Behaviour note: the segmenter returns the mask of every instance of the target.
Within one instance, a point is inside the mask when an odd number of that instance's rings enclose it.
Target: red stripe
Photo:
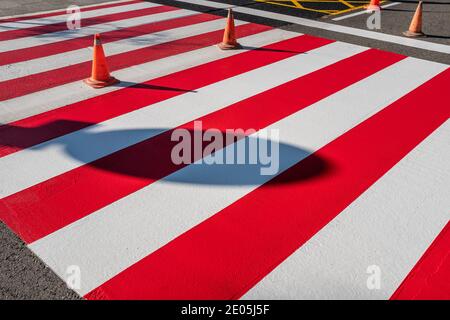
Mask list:
[[[446,120],[450,115],[448,104],[450,94],[447,89],[450,77],[449,69],[346,133],[267,183],[185,233],[108,281],[87,295],[88,299],[106,298],[117,299],[235,299],[240,297],[327,224],[355,199]],[[316,178],[302,179],[317,171],[323,160],[330,166]],[[428,108],[433,104],[433,112]]]
[[[0,157],[13,153],[22,149],[83,128],[94,123],[101,122],[124,113],[129,112],[159,101],[158,99],[168,98],[183,93],[183,90],[167,90],[165,95],[154,95],[153,90],[141,90],[146,86],[150,87],[159,81],[163,82],[178,76],[182,77],[186,73],[181,72],[140,84],[135,88],[140,93],[135,97],[128,94],[128,89],[121,90],[97,97],[82,101],[21,120],[0,127]],[[192,84],[197,88],[223,79],[222,76],[233,76],[240,72],[240,68],[231,68],[225,72],[219,72],[205,76],[197,77]],[[270,27],[258,25],[249,26],[241,29],[241,33],[248,35],[264,31],[270,30]],[[264,59],[247,64],[244,69],[263,65],[266,61],[275,61],[272,59],[281,59],[281,55],[269,55]],[[181,18],[185,21],[196,22],[217,18],[216,16],[208,15],[197,15],[189,18]],[[207,75],[210,63],[192,70],[202,69]],[[208,40],[212,44],[217,35],[216,31],[209,39],[205,38],[199,41]],[[110,107],[120,100],[124,103],[114,108]],[[164,53],[164,46],[160,46],[161,51],[154,53],[160,55]],[[165,50],[168,55],[175,54],[173,51]],[[198,36],[188,45],[193,46]],[[204,42],[197,45],[209,45]],[[178,49],[184,47],[179,44]],[[181,83],[185,82],[184,77]],[[189,42],[189,38],[184,41]],[[287,54],[293,54],[294,51]]]
[[[148,8],[135,10],[123,12],[83,19],[81,19],[81,25],[84,27],[111,22],[138,17],[148,15],[177,10],[180,10],[176,7],[164,6],[159,6]],[[67,24],[65,20],[64,22],[52,24],[35,26],[30,28],[13,30],[10,31],[0,32],[0,41],[10,40],[34,36],[67,30]]]
[[[55,16],[59,15],[63,15],[67,14],[66,10],[60,10],[62,11],[58,11],[40,14],[25,16],[15,17],[3,19],[0,19],[0,23],[7,23],[27,20],[43,18]],[[107,4],[90,7],[80,7],[80,11],[83,12],[113,7],[133,4],[143,2],[140,0],[133,0],[131,1],[123,2]]]
[[[392,296],[392,300],[450,300],[450,221],[444,228],[425,253],[400,286]]]
[[[173,164],[169,157],[174,144],[170,139],[172,130],[165,133],[137,144],[37,185],[4,199],[3,204],[9,211],[7,223],[27,242],[32,242],[117,200],[181,168]],[[227,128],[262,128],[307,106],[369,75],[378,70],[403,58],[397,55],[370,50],[283,85],[210,114],[200,119],[205,129],[209,127],[225,130]],[[330,42],[326,40],[319,41],[311,37],[303,36],[303,43],[291,44],[292,49],[305,49]],[[241,68],[252,61],[266,56],[269,52],[256,51],[247,61],[243,60],[237,65],[233,60],[229,65]],[[311,90],[299,97],[295,88],[306,87]],[[273,101],[283,101],[283,108],[273,109]],[[192,129],[194,123],[190,122],[182,127]],[[354,73],[346,74],[349,68],[355,69]],[[57,195],[51,190],[65,190]],[[27,199],[27,205],[23,207],[23,199]],[[340,81],[335,81],[334,75],[339,76]],[[167,82],[157,84],[166,86]],[[214,69],[208,68],[212,74]],[[274,52],[273,54],[287,54]],[[71,197],[74,193],[78,197]],[[109,188],[112,184],[115,188]]]
[[[202,48],[220,42],[223,32],[219,30],[198,35],[135,50],[114,55],[107,58],[109,69],[113,71],[174,55]],[[9,99],[76,81],[89,77],[91,68],[91,61],[85,62],[24,77],[4,81],[0,83],[0,101]],[[236,31],[241,36],[246,36],[265,31],[270,29],[270,27],[254,24],[247,24],[236,27]]]
[[[84,48],[91,46],[93,41],[92,34],[88,36],[50,43],[37,46],[0,53],[0,66],[44,57],[67,52]],[[199,14],[197,15],[183,17],[140,25],[102,33],[102,43],[104,44],[128,38],[176,28],[186,25],[209,21],[222,18],[218,16],[206,14]]]

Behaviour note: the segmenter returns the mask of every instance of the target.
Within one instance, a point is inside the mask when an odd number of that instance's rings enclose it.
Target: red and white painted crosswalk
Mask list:
[[[450,68],[446,65],[236,20],[236,29],[242,49],[223,52],[214,45],[221,41],[224,20],[217,16],[140,1],[124,1],[84,8],[79,32],[65,29],[65,12],[58,11],[22,18],[0,19],[0,217],[52,270],[65,280],[69,266],[79,266],[82,276],[78,293],[89,299],[168,299],[339,298],[376,299],[449,298],[449,291],[440,284],[448,281],[448,235],[450,179],[449,161]],[[199,120],[206,129],[232,129],[279,130],[279,173],[264,176],[251,165],[207,164],[213,155],[207,153],[195,158],[196,164],[176,164],[171,160],[172,132],[182,128],[192,132]],[[101,32],[111,71],[122,82],[99,91],[86,86],[80,81],[90,75],[92,34]],[[379,266],[381,287],[374,290],[367,286],[367,267]],[[230,142],[221,152],[234,148],[237,142]]]

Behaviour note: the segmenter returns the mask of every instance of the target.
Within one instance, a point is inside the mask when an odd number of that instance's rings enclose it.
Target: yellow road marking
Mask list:
[[[260,2],[292,8],[296,9],[309,11],[323,13],[330,15],[334,15],[343,13],[355,10],[364,8],[369,2],[369,0],[361,1],[363,0],[354,0],[356,1],[350,0],[254,0]],[[339,3],[344,5],[348,8],[340,10],[336,9],[337,10],[327,9],[315,9],[306,7],[301,4],[304,3]],[[380,1],[383,3],[384,1]]]
[[[309,11],[324,13],[329,14],[335,14],[339,13],[339,10],[325,10],[308,8],[301,5],[300,2],[307,2],[311,3],[316,2],[324,2],[335,3],[340,2],[335,0],[333,1],[328,0],[326,1],[317,1],[308,0],[310,1],[298,0],[277,0],[277,2],[276,2],[269,0],[255,0],[255,1],[267,3],[282,6],[298,9]],[[289,2],[292,4],[279,3],[281,2]]]
[[[299,1],[294,0],[291,0],[292,4],[293,2],[295,6],[299,8],[303,8],[302,7],[298,2]]]
[[[354,8],[355,7],[346,1],[344,0],[339,0],[339,1],[350,8]]]

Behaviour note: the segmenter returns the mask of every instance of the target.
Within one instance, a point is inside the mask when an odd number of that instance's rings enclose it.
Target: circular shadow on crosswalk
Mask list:
[[[209,130],[210,141],[204,141],[200,138],[209,131],[185,130],[182,138],[172,138],[173,131],[162,128],[107,131],[101,131],[101,127],[93,127],[78,133],[77,139],[68,140],[64,148],[67,154],[73,158],[91,167],[114,174],[148,180],[149,183],[161,179],[165,183],[181,183],[217,186],[224,185],[259,185],[271,180],[270,184],[281,184],[309,180],[324,174],[331,169],[330,163],[309,150],[268,138],[253,135],[238,140],[235,133],[225,133],[217,130],[213,134]],[[214,152],[210,143],[214,142],[217,147],[221,142],[236,141],[223,148],[219,148]],[[101,158],[93,161],[91,160],[102,154],[109,154]],[[287,172],[282,172],[291,167]],[[136,143],[129,146],[132,142]]]

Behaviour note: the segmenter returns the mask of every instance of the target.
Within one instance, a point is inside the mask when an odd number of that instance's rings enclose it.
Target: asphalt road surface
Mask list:
[[[257,23],[266,24],[284,29],[313,35],[384,50],[428,60],[450,64],[450,58],[448,54],[431,50],[424,50],[420,48],[402,45],[395,41],[389,42],[352,34],[354,32],[344,33],[331,31],[328,27],[312,27],[264,17],[235,12],[236,18]],[[358,9],[338,15],[331,15],[315,12],[254,1],[244,0],[216,0],[211,2],[215,2],[278,13],[289,16],[312,19],[321,22],[338,25],[352,27],[359,30],[367,30],[366,22],[369,16],[364,9]],[[421,38],[419,40],[450,45],[450,21],[448,17],[450,13],[450,2],[446,0],[436,0],[430,2],[424,1],[423,28],[428,37]],[[401,0],[393,6],[381,10],[381,29],[371,31],[385,35],[392,35],[403,37],[402,33],[407,30],[418,2]],[[224,10],[220,10],[209,7],[191,4],[195,1],[177,2],[176,6],[225,16]],[[333,19],[351,14],[359,11],[365,14],[337,21]],[[155,0],[154,2],[173,6],[172,0]],[[387,5],[394,2],[383,2]]]

